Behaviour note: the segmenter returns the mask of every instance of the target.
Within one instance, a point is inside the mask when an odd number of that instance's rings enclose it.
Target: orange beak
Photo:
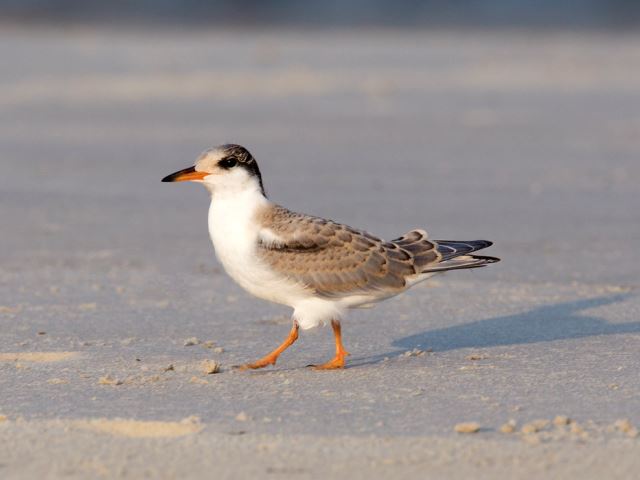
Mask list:
[[[194,181],[202,181],[210,173],[196,171],[194,167],[190,167],[176,172],[163,178],[161,182],[171,182]]]

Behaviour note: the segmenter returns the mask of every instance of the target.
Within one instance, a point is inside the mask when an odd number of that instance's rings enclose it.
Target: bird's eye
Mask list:
[[[228,169],[232,168],[237,165],[238,161],[234,158],[230,157],[231,158],[226,158],[219,161],[218,164],[221,168]]]

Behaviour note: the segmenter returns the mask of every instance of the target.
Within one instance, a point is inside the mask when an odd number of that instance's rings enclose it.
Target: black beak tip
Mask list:
[[[162,178],[161,182],[175,182],[177,178],[178,178],[182,175],[192,173],[195,171],[195,166],[192,166],[176,172]]]

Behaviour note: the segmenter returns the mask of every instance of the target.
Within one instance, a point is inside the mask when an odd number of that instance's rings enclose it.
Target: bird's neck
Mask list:
[[[209,212],[209,230],[215,244],[225,237],[234,236],[236,241],[243,237],[256,236],[259,229],[256,220],[257,213],[270,205],[270,201],[264,196],[259,188],[247,188],[238,190],[215,190],[211,192],[211,202]]]

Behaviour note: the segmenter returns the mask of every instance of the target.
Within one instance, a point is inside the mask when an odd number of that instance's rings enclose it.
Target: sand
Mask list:
[[[0,304],[0,475],[3,479],[60,478],[450,478],[631,478],[640,468],[640,301],[639,214],[640,142],[640,36],[597,33],[329,32],[121,31],[38,28],[1,30],[0,117]],[[246,144],[259,160],[269,196],[279,203],[361,227],[389,239],[415,228],[426,228],[434,238],[487,238],[496,242],[487,252],[504,260],[486,269],[442,275],[373,309],[355,312],[343,322],[344,343],[351,355],[344,371],[318,372],[305,366],[329,360],[334,355],[330,329],[306,332],[273,368],[243,373],[231,367],[259,359],[282,341],[289,330],[289,310],[252,298],[229,280],[213,256],[206,228],[207,195],[198,185],[160,184],[162,176],[189,165],[205,146],[230,141]],[[473,422],[482,427],[471,434],[456,433],[456,425]]]
[[[80,354],[77,352],[4,352],[0,354],[0,362],[17,362],[22,361],[26,362],[43,363],[58,362],[76,358]]]
[[[457,478],[537,478],[549,476],[550,472],[559,478],[588,478],[595,472],[607,472],[607,478],[623,478],[633,471],[638,451],[637,444],[629,440],[577,443],[573,441],[537,444],[482,438],[482,434],[449,436],[391,437],[344,435],[326,437],[307,434],[263,434],[231,432],[225,433],[208,428],[198,433],[190,431],[180,436],[168,435],[164,427],[158,430],[164,435],[148,437],[131,436],[128,428],[123,432],[110,427],[106,433],[75,422],[51,420],[2,424],[0,442],[3,452],[3,461],[10,464],[9,478],[33,478],[42,476],[80,478],[103,476],[107,478],[138,478],[142,476],[161,478],[232,478],[255,476],[297,476],[305,478],[322,478],[348,475],[356,479],[387,478],[400,474],[404,477],[439,478],[453,476]]]
[[[145,421],[121,419],[100,419],[78,420],[73,423],[74,427],[91,430],[112,435],[133,438],[169,438],[182,436],[197,433],[201,431],[203,426],[199,424],[198,419],[193,418],[189,418],[179,422],[153,421]]]

